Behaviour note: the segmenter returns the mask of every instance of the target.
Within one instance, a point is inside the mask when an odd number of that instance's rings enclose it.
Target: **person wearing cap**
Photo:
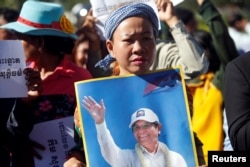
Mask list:
[[[135,138],[138,142],[135,146],[134,150],[125,149],[123,150],[118,147],[115,143],[106,125],[105,118],[105,105],[102,99],[99,105],[91,96],[85,96],[83,100],[83,105],[92,117],[96,123],[97,135],[98,140],[101,150],[102,155],[107,162],[112,166],[141,167],[178,167],[186,167],[187,165],[183,157],[179,153],[172,151],[163,143],[157,140],[162,127],[158,117],[151,109],[147,108],[141,108],[137,110],[132,114],[130,123],[128,128],[131,128]]]
[[[29,135],[32,129],[34,124],[66,117],[73,116],[76,106],[76,98],[74,86],[74,82],[92,78],[92,77],[88,70],[78,67],[68,59],[67,54],[71,54],[77,36],[74,31],[74,27],[64,14],[64,9],[60,4],[48,2],[32,1],[29,0],[24,2],[17,21],[2,25],[0,28],[13,31],[18,39],[22,42],[24,50],[27,66],[39,72],[42,79],[42,84],[43,90],[38,98],[33,102],[29,108],[31,111],[24,110],[21,112],[13,111],[7,125],[9,130],[16,140],[13,144],[15,146],[12,151],[12,166],[25,167],[34,166],[34,159],[32,153],[34,148],[29,139]]]

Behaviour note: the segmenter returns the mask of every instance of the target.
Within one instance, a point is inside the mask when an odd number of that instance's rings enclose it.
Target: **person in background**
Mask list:
[[[240,55],[248,51],[250,51],[250,23],[244,15],[239,11],[237,12],[231,12],[227,18],[228,25],[228,30],[230,35],[234,41]]]
[[[0,130],[4,140],[2,146],[1,144],[0,153],[0,166],[2,167],[9,166],[10,164],[10,152],[5,143],[9,143],[8,142],[10,139],[7,131],[6,130],[6,125],[9,115],[9,114],[15,103],[15,100],[13,99],[0,99],[1,106],[2,110],[1,108],[0,119],[1,117],[0,126],[1,130]],[[0,26],[10,22],[16,21],[18,17],[19,13],[17,10],[5,7],[1,7],[0,10]],[[4,29],[0,29],[0,40],[11,39],[15,39],[15,35],[10,31]]]
[[[107,54],[107,51],[105,47],[105,41],[101,40],[101,38],[97,30],[96,25],[97,20],[93,15],[93,11],[94,10],[90,9],[87,14],[82,25],[76,32],[76,33],[79,38],[80,39],[76,40],[75,47],[74,47],[72,55],[70,59],[75,63],[77,63],[76,59],[77,55],[77,51],[80,47],[85,50],[85,54],[79,54],[81,55],[78,59],[78,63],[83,64],[80,66],[83,66],[91,73],[94,78],[107,76],[110,75],[110,71],[105,71],[100,68],[96,67],[95,65],[103,56]]]
[[[16,21],[19,15],[19,11],[17,10],[5,7],[1,7],[0,10],[0,26],[1,26],[7,23],[11,22]],[[7,39],[15,39],[15,35],[13,35],[13,33],[11,31],[3,29],[0,29],[0,40]]]
[[[249,119],[250,111],[249,109],[250,93],[249,89],[250,87],[249,83],[250,79],[249,70],[250,70],[249,66],[250,60],[250,51],[244,54],[233,60],[228,64],[226,68],[225,83],[225,106],[228,124],[228,128],[229,136],[233,149],[237,151],[250,151],[250,142],[249,127],[248,127],[250,123]]]
[[[226,111],[224,106],[223,117],[223,129],[225,133],[224,136],[225,136],[223,144],[223,151],[233,151],[233,148],[229,137],[228,130],[228,125]]]
[[[168,26],[172,37],[173,37],[173,41],[163,41],[158,38],[157,37],[156,54],[153,63],[150,68],[151,71],[169,68],[177,66],[181,66],[184,72],[184,78],[186,81],[197,76],[206,72],[208,68],[208,62],[204,50],[190,34],[187,30],[183,22],[175,13],[175,8],[170,8],[168,4],[167,6],[167,0],[157,0],[156,3],[157,8],[169,8],[171,9],[167,9],[173,14],[172,19],[178,22],[170,22],[167,14],[161,10],[158,11],[159,19]]]
[[[194,12],[185,8],[180,7],[176,6],[178,7],[175,7],[175,12],[178,18],[182,20],[185,25],[186,28],[188,32],[191,32],[198,29],[198,22],[197,20]]]
[[[9,167],[11,164],[11,153],[13,149],[13,139],[12,134],[8,131],[8,127],[7,124],[8,120],[11,115],[10,113],[15,110],[20,110],[17,112],[24,112],[26,111],[21,111],[22,109],[29,110],[29,107],[33,105],[32,104],[33,100],[36,99],[41,92],[42,90],[42,83],[39,72],[34,70],[30,68],[27,68],[22,71],[25,76],[28,93],[27,91],[28,97],[24,98],[0,98],[0,107],[1,105],[0,114],[0,134],[2,135],[2,139],[0,147],[0,166],[3,167]]]
[[[19,11],[17,10],[5,7],[0,7],[0,26],[7,23],[16,21],[19,15]]]
[[[33,148],[33,142],[30,142],[29,135],[34,125],[38,123],[72,116],[73,117],[76,106],[76,98],[74,86],[74,82],[92,78],[92,77],[88,70],[78,67],[65,56],[71,54],[77,37],[74,31],[74,27],[64,14],[64,10],[62,6],[55,3],[35,1],[26,1],[23,5],[17,21],[2,25],[0,28],[11,30],[15,33],[17,39],[21,40],[24,49],[27,66],[35,70],[39,71],[42,81],[43,92],[33,102],[29,112],[12,111],[8,124],[10,133],[14,136],[15,140],[14,144],[16,149],[12,151],[12,165],[20,167],[34,167]]]
[[[224,103],[223,91],[224,89],[224,76],[225,68],[228,62],[229,62],[238,56],[238,53],[233,41],[228,32],[227,27],[221,15],[213,4],[210,0],[197,0],[199,7],[196,12],[200,15],[207,25],[209,29],[209,33],[203,30],[199,30],[198,27],[194,28],[190,32],[196,40],[202,45],[206,52],[206,55],[210,63],[208,71],[204,74],[197,77],[187,82],[187,84],[193,95],[193,112],[192,123],[193,129],[198,135],[204,145],[203,146],[204,154],[206,162],[207,164],[208,160],[208,150],[223,150],[224,133],[223,128],[223,121],[226,119],[223,117]]]
[[[94,120],[96,124],[98,142],[100,146],[102,155],[107,162],[112,166],[149,166],[154,167],[157,163],[157,167],[171,166],[172,167],[188,167],[183,157],[178,153],[170,150],[167,145],[163,143],[158,140],[162,126],[157,115],[149,108],[141,108],[135,111],[131,116],[131,121],[129,125],[138,144],[137,143],[134,150],[122,149],[117,146],[114,141],[107,127],[105,119],[105,114],[106,108],[102,99],[99,105],[91,96],[85,96],[83,100],[83,105],[88,112]]]
[[[106,45],[109,52],[109,55],[100,62],[99,65],[105,68],[109,68],[110,63],[114,63],[113,75],[120,76],[130,74],[134,74],[138,75],[146,73],[150,71],[150,68],[155,59],[156,53],[156,40],[158,36],[158,27],[159,23],[155,13],[152,8],[147,5],[140,3],[131,5],[127,5],[118,9],[110,15],[105,24],[105,31]],[[166,22],[174,34],[179,35],[182,31],[183,25],[173,13],[173,4],[169,1],[164,1],[164,3],[157,3],[160,16],[164,17]],[[207,59],[199,55],[203,55],[203,50],[197,42],[195,43],[198,45],[192,44],[194,52],[199,54],[195,56],[197,62],[193,62],[192,70],[189,71],[188,67],[184,71],[190,76],[200,75],[206,68]],[[84,159],[83,150],[84,152],[82,144],[81,147],[72,149],[72,153],[69,157],[68,161],[65,162],[64,167],[69,167],[73,165],[84,166],[83,162],[79,158]],[[183,61],[178,53],[172,55],[167,59],[169,62],[168,67],[179,65],[183,65]],[[76,130],[77,128],[79,133],[81,126],[78,121],[76,124]],[[76,109],[75,120],[79,120],[79,114]],[[199,165],[203,165],[204,159],[199,161]],[[190,36],[185,36],[185,41]],[[173,47],[177,47],[174,43]],[[190,71],[194,70],[193,73]],[[80,132],[79,137],[81,137]]]
[[[89,47],[90,43],[88,39],[84,36],[81,36],[80,38],[76,40],[74,48],[72,54],[72,60],[76,65],[85,69],[87,69],[87,63],[89,55],[88,56],[89,51]]]

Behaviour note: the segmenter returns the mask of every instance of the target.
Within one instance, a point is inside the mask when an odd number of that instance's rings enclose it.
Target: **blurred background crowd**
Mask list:
[[[186,29],[204,49],[209,60],[210,64],[207,74],[196,77],[192,77],[187,84],[194,98],[193,103],[194,112],[192,122],[194,129],[197,133],[203,144],[203,149],[206,162],[207,160],[207,150],[231,150],[230,142],[228,140],[226,132],[223,128],[228,128],[225,115],[223,117],[224,106],[223,87],[224,69],[228,62],[240,55],[250,50],[250,26],[249,22],[250,14],[250,0],[211,0],[214,6],[207,0],[194,0],[186,0],[178,5],[179,9],[175,11],[176,15],[185,25]],[[46,1],[47,2],[53,2],[61,4],[64,8],[66,12],[66,16],[73,24],[76,30],[76,34],[79,38],[75,41],[67,41],[71,44],[69,49],[69,43],[65,43],[62,47],[58,47],[58,50],[53,50],[53,54],[58,52],[61,54],[61,49],[65,49],[64,53],[66,54],[65,62],[68,62],[68,58],[78,66],[86,70],[82,78],[73,78],[69,85],[73,86],[72,82],[84,79],[87,79],[111,75],[111,71],[104,71],[98,68],[95,68],[95,64],[107,54],[105,45],[98,35],[95,26],[96,22],[92,12],[89,0],[74,0],[68,1],[62,0]],[[0,0],[0,26],[14,21],[18,18],[20,10],[25,0]],[[45,62],[51,62],[50,54],[44,56],[45,52],[41,52],[40,45],[48,47],[46,51],[51,49],[52,44],[64,42],[56,38],[54,39],[46,38],[42,41],[38,38],[33,38],[37,43],[37,52],[43,56]],[[159,39],[166,40],[171,38],[171,34],[166,24],[162,23]],[[11,39],[12,32],[0,28],[0,39]],[[49,94],[61,93],[64,88],[55,93],[46,87],[43,91]],[[27,40],[28,36],[24,36],[19,32],[16,34],[19,39],[23,39]],[[64,60],[64,58],[55,56],[54,63],[58,64],[59,60]],[[73,116],[75,103],[71,103],[71,116]],[[65,93],[75,97],[73,89]],[[77,126],[78,120],[76,117],[74,120]],[[157,45],[159,50],[164,48]],[[61,82],[58,81],[58,85],[62,85]],[[45,81],[46,75],[42,76]],[[221,22],[221,17],[225,21]],[[197,3],[201,2],[199,7]],[[206,31],[197,31],[197,29]],[[188,9],[188,11],[182,10],[183,9]],[[207,32],[211,32],[210,36]],[[50,42],[54,40],[57,42]],[[216,9],[218,9],[219,15]]]
[[[91,5],[89,0],[72,0],[68,1],[64,0],[42,0],[44,1],[51,2],[55,2],[63,5],[65,9],[65,10],[70,18],[72,23],[76,26],[78,26],[80,21],[81,23],[87,14],[87,10],[89,9]],[[212,0],[213,4],[221,11],[224,16],[226,16],[235,11],[241,11],[244,15],[245,17],[249,18],[250,16],[250,12],[246,12],[250,10],[250,0]],[[25,1],[26,0],[0,0],[0,6],[3,7],[5,6],[10,7],[16,9],[21,9],[22,5]],[[198,7],[196,0],[185,0],[184,2],[177,6],[184,7],[185,7],[189,9],[194,10]]]

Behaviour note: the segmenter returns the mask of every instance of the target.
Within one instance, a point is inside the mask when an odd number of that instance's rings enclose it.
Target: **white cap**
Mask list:
[[[131,117],[131,121],[129,125],[129,128],[131,128],[134,123],[139,120],[142,120],[153,123],[154,122],[159,122],[158,116],[150,109],[146,108],[141,108],[139,109],[133,113]]]

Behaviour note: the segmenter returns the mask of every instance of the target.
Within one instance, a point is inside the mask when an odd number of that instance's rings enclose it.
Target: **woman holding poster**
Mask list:
[[[113,75],[120,76],[124,75],[133,74],[140,75],[149,72],[150,67],[155,59],[156,51],[156,39],[158,35],[159,25],[158,19],[153,9],[149,6],[145,4],[141,3],[136,3],[123,6],[112,13],[107,20],[105,24],[105,32],[106,44],[109,54],[103,61],[98,64],[101,66],[109,66],[110,62],[114,61],[114,68]],[[185,27],[181,21],[174,15],[173,10],[173,6],[170,1],[166,1],[163,3],[158,3],[159,13],[164,17],[172,31],[177,34],[181,34],[183,29],[185,29]],[[173,67],[179,65],[183,63],[180,59],[181,59],[178,54],[168,56],[169,66]],[[64,165],[64,167],[69,167],[75,164],[80,164],[80,161],[78,161],[76,156],[75,156],[77,152],[74,152],[74,155],[70,157],[68,161]],[[203,58],[199,57],[200,60],[195,61],[194,68],[199,69],[205,66]],[[76,122],[77,129],[79,129],[81,126]],[[204,51],[197,45],[198,50]],[[204,160],[198,165],[203,165]],[[189,36],[184,38],[192,38],[190,35]],[[77,116],[80,114],[76,113],[75,115]],[[197,146],[201,149],[200,145]],[[192,75],[197,75],[198,73]]]

